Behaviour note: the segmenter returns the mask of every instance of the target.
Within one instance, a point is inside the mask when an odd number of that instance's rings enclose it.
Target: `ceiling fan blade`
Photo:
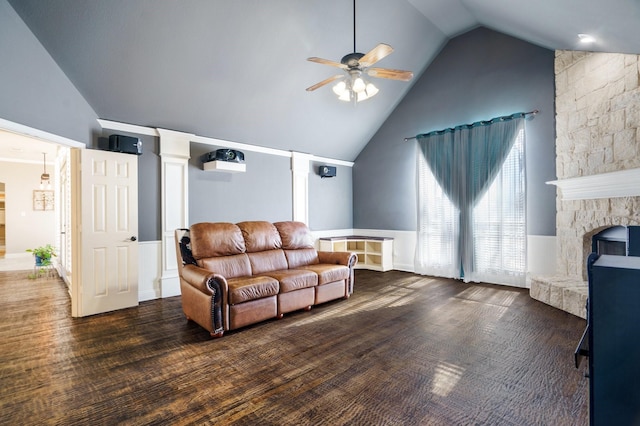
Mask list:
[[[349,68],[347,66],[341,63],[329,60],[316,57],[310,57],[306,59],[309,61],[318,63],[332,66],[344,69],[345,69]]]
[[[381,43],[375,47],[363,56],[359,61],[361,67],[367,67],[372,65],[387,56],[393,52],[393,48],[389,45]]]
[[[341,74],[339,75],[335,75],[324,80],[314,85],[307,88],[306,91],[312,91],[317,89],[338,79],[345,77],[345,76]]]
[[[369,76],[373,77],[390,79],[394,80],[409,81],[413,78],[413,72],[409,71],[391,69],[381,68],[370,68],[365,71]]]

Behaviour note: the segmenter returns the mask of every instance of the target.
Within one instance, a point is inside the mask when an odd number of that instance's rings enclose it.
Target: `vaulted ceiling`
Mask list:
[[[310,93],[304,89],[336,73],[336,68],[306,61],[311,55],[336,61],[353,50],[353,2],[344,0],[8,0],[100,118],[147,126],[167,128],[214,138],[353,161],[449,39],[481,25],[553,50],[564,49],[640,53],[640,4],[639,0],[359,0],[356,11],[356,50],[364,53],[383,41],[396,49],[376,66],[414,71],[413,82],[375,79],[380,91],[376,97],[356,105],[338,101],[328,85]],[[589,33],[598,39],[592,46],[579,45],[577,33]]]

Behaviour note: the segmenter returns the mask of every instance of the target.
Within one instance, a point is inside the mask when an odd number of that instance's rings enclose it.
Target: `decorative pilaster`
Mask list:
[[[308,214],[308,179],[310,167],[309,166],[313,156],[308,154],[292,152],[292,158],[291,163],[293,191],[292,190],[293,220],[302,222],[308,224],[309,215]]]
[[[195,135],[163,129],[157,129],[160,139],[161,174],[162,244],[162,270],[160,292],[159,297],[170,297],[180,294],[179,278],[176,260],[174,233],[175,229],[188,227],[188,163],[190,156],[190,142]]]

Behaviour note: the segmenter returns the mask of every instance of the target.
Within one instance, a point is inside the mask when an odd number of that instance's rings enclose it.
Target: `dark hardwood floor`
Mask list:
[[[585,321],[530,299],[527,290],[488,285],[470,285],[452,280],[431,278],[395,271],[385,273],[357,270],[353,297],[226,334],[222,339],[211,339],[205,330],[183,318],[179,297],[143,302],[139,307],[86,318],[71,318],[69,297],[63,282],[53,279],[26,280],[26,272],[0,272],[0,423],[9,425],[46,424],[72,425],[159,424],[332,425],[587,425],[587,379],[573,365],[573,351],[585,326]]]

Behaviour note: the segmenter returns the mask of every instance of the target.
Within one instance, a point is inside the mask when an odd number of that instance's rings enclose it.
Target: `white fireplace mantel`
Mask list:
[[[631,169],[593,175],[550,181],[545,183],[555,185],[561,189],[561,200],[575,200],[596,199],[635,196],[640,196],[640,168]]]

